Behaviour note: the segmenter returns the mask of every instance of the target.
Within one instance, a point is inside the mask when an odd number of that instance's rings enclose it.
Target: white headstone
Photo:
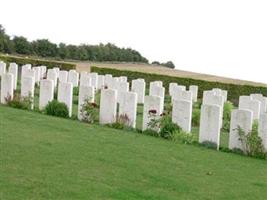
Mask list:
[[[4,74],[6,73],[6,63],[2,62],[0,62],[0,77]]]
[[[183,131],[190,133],[191,131],[192,112],[192,101],[176,100],[173,101],[172,116],[172,122],[177,124],[178,126],[182,128]]]
[[[162,87],[162,81],[152,81],[154,82],[150,82],[149,91],[149,95],[152,96],[156,89],[154,88]]]
[[[105,84],[104,83],[104,79],[105,79],[104,75],[98,75],[97,89],[100,90],[100,89],[104,89]]]
[[[118,94],[117,98],[119,104],[120,103],[122,102],[122,96],[124,95],[121,95],[125,92],[128,92],[129,90],[129,83],[127,82],[118,82],[117,89],[117,93],[118,91],[117,96]]]
[[[144,106],[143,111],[143,124],[142,129],[143,131],[152,127],[148,127],[148,125],[152,118],[150,117],[154,117],[159,118],[163,111],[163,102],[162,97],[156,96],[145,96]],[[155,113],[152,112],[156,111],[155,112]],[[158,130],[159,129],[155,130],[158,131]]]
[[[133,92],[123,92],[121,98],[121,102],[119,106],[119,117],[123,116],[128,118],[128,120],[129,120],[127,125],[133,128],[137,127],[136,126],[136,122],[137,108],[137,93]]]
[[[34,80],[35,82],[35,71],[34,70],[30,68],[31,69],[25,69],[23,73],[23,76],[21,77],[32,77]]]
[[[176,100],[191,101],[192,103],[193,97],[192,92],[190,91],[188,91],[178,90],[174,92],[172,97],[172,101]]]
[[[113,79],[111,74],[106,74],[104,79],[104,83],[106,87],[110,88],[110,87],[112,83],[112,81]]]
[[[213,91],[215,95],[221,96],[222,94],[222,89],[218,88],[213,88],[212,91]]]
[[[91,86],[91,78],[87,72],[82,72],[80,76],[80,86]]]
[[[2,104],[6,104],[6,100],[10,99],[11,100],[13,99],[14,91],[14,78],[13,74],[9,73],[6,73],[1,75],[1,102]]]
[[[132,91],[137,93],[138,103],[144,104],[142,103],[144,103],[145,93],[145,87],[146,83],[143,81],[138,79],[136,80],[132,80],[131,92]]]
[[[267,112],[267,97],[265,97],[261,94],[253,94],[249,95],[251,96],[253,100],[257,100],[261,102],[261,114],[265,114],[263,113]]]
[[[100,105],[100,110],[99,123],[102,124],[110,124],[116,122],[117,104],[117,91],[112,89],[103,89],[101,90]]]
[[[161,81],[154,81],[158,86],[163,87],[163,82]]]
[[[26,72],[31,69],[31,65],[29,64],[25,64],[27,65],[23,65],[21,68],[21,77],[22,77],[26,76]]]
[[[204,91],[203,96],[203,104],[210,105],[217,105],[222,107],[223,110],[224,104],[224,97],[221,95],[217,95],[212,91]]]
[[[216,105],[207,105],[203,104],[201,108],[200,126],[199,135],[199,141],[200,143],[207,142],[211,142],[215,144],[216,144],[217,149],[219,149],[220,139],[221,118],[222,114],[222,109],[220,106]]]
[[[70,70],[68,76],[68,82],[71,82],[73,85],[73,87],[78,87],[79,83],[79,73],[78,73],[74,70]]]
[[[119,79],[118,77],[113,77],[111,82],[108,88],[111,89],[117,90],[118,89]]]
[[[173,102],[173,99],[178,99],[178,96],[179,98],[181,94],[180,92],[182,91],[186,91],[186,87],[181,85],[174,85],[172,91],[173,89],[171,99]],[[184,97],[184,100],[188,100],[187,96],[185,99]],[[184,95],[187,93],[182,93]],[[192,94],[190,94],[191,96],[192,96]],[[189,94],[188,92],[187,94]],[[193,97],[191,97],[189,97],[191,98]]]
[[[55,70],[53,69],[48,69],[47,74],[47,79],[49,80],[51,80],[55,83],[53,84],[56,89],[57,85],[57,74]]]
[[[119,77],[121,82],[127,82],[127,77],[125,76],[121,76]]]
[[[176,83],[170,83],[169,86],[169,95],[172,96],[174,91],[174,88],[179,85]]]
[[[33,99],[31,100],[34,101],[34,92],[35,82],[35,78],[31,76],[25,76],[21,78],[21,98],[29,98],[29,97]],[[31,109],[32,108],[33,110],[34,105],[32,101]]]
[[[238,133],[238,128],[241,128],[242,132],[243,130],[245,134],[248,134],[252,129],[253,119],[253,115],[252,111],[248,110],[244,110],[236,109],[232,111],[231,118],[230,128],[229,141],[229,149],[238,149],[245,150],[245,148],[242,144]]]
[[[70,82],[66,82],[68,83],[59,83],[58,90],[58,96],[57,100],[62,103],[65,103],[67,105],[69,113],[69,117],[73,116],[72,115],[72,107],[73,91],[73,84]]]
[[[158,96],[163,98],[164,100],[165,94],[165,88],[160,86],[153,86],[152,90],[150,92],[150,96]]]
[[[9,69],[9,73],[13,74],[14,78],[14,82],[13,87],[14,85],[14,90],[18,89],[17,88],[17,84],[18,74],[18,65],[15,63],[10,63]]]
[[[251,110],[253,113],[253,118],[254,120],[258,120],[260,116],[260,112],[261,102],[257,100],[253,100],[250,96],[240,96],[239,99],[239,106],[238,108],[242,110]]]
[[[78,111],[78,118],[79,120],[83,120],[83,116],[82,107],[86,100],[88,100],[90,102],[94,102],[95,95],[95,91],[94,87],[81,85],[79,88],[79,94]]]
[[[48,103],[54,99],[54,81],[52,80],[46,80],[44,79],[40,81],[40,88],[39,105],[39,110],[43,110]]]
[[[60,72],[59,70],[59,74],[58,78],[59,82],[68,82],[68,71],[61,70]]]
[[[165,88],[161,86],[153,86],[150,92],[151,92],[150,95],[151,96],[157,96],[161,97],[162,103],[161,102],[162,107],[162,111],[164,107],[165,90]]]
[[[59,76],[59,74],[60,68],[56,67],[52,68],[54,69],[57,75],[57,79]]]
[[[260,117],[259,124],[259,136],[262,140],[263,145],[265,149],[266,152],[267,150],[267,113],[264,113],[266,114],[262,114]]]
[[[196,85],[190,85],[189,87],[189,91],[193,92],[192,93],[192,96],[193,102],[197,102],[198,96],[198,86]]]
[[[176,85],[178,86],[174,86],[174,89],[173,87],[174,92],[182,90],[182,91],[186,91],[186,86],[182,85]]]
[[[45,66],[40,66],[41,70],[41,79],[45,78],[46,76],[47,67]]]
[[[39,83],[41,79],[41,68],[39,67],[33,67],[32,69],[34,70],[35,76],[34,74],[35,79],[35,83],[38,84],[39,84]]]
[[[90,73],[89,75],[91,78],[91,83],[92,87],[97,88],[98,82],[98,74],[96,73]]]

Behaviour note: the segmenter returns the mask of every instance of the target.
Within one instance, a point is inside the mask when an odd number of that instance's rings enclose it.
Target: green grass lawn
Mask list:
[[[49,199],[61,200],[68,199],[180,199],[230,199],[267,199],[267,161],[238,155],[230,153],[219,152],[196,146],[179,144],[166,140],[130,132],[117,130],[97,125],[90,125],[73,120],[53,117],[37,113],[0,106],[0,200]]]

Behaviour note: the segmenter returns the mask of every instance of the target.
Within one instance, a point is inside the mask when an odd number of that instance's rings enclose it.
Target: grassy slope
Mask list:
[[[32,112],[19,110],[0,106],[0,139],[1,145],[0,164],[0,199],[118,199],[267,199],[267,161],[254,159],[233,154],[213,151],[203,148],[187,145],[177,144],[161,139],[108,128],[95,125],[91,126],[76,121],[56,118]]]

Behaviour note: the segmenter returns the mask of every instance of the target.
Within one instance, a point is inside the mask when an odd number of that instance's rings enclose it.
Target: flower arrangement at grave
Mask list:
[[[97,119],[98,117],[99,107],[95,102],[91,102],[91,98],[86,98],[88,99],[85,99],[83,104],[82,105],[81,109],[82,121],[84,121],[90,123],[94,123]]]
[[[148,116],[149,120],[148,127],[150,129],[158,132],[160,128],[160,122],[161,114],[159,115],[157,114],[157,110],[153,109],[150,109],[148,112]]]

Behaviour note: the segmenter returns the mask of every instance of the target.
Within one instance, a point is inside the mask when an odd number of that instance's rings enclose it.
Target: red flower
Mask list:
[[[158,112],[154,109],[151,110],[150,109],[148,113],[151,114],[156,114]]]
[[[92,104],[91,102],[91,106],[95,108],[97,107],[97,104],[93,102]]]

